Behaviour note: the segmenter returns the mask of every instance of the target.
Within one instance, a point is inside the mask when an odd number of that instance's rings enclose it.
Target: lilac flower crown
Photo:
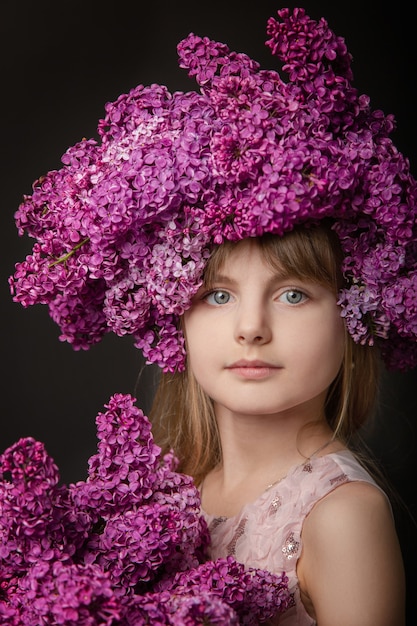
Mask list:
[[[106,115],[97,128],[102,142],[84,140],[69,149],[62,158],[63,167],[37,180],[15,215],[18,230],[36,239],[31,255],[18,265],[10,282],[14,300],[26,306],[38,303],[48,304],[51,316],[61,329],[61,337],[78,349],[86,349],[111,330],[118,335],[131,334],[149,363],[156,363],[166,371],[182,370],[185,362],[184,340],[177,322],[200,285],[202,273],[213,246],[225,240],[239,240],[269,232],[281,235],[297,225],[332,217],[345,254],[343,269],[347,283],[338,300],[349,332],[357,343],[377,343],[388,368],[405,369],[417,366],[417,185],[410,173],[408,160],[395,148],[389,136],[394,127],[394,118],[370,109],[369,98],[352,87],[351,59],[343,39],[334,35],[324,19],[313,21],[299,8],[278,10],[278,20],[269,18],[267,30],[271,52],[282,61],[290,80],[285,83],[276,71],[263,70],[247,55],[230,51],[226,45],[191,34],[178,45],[180,64],[200,86],[200,92],[170,92],[162,85],[139,86],[106,105]]]

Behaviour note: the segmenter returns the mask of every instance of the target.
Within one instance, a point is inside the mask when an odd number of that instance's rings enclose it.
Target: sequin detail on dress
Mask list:
[[[346,482],[348,479],[347,475],[344,472],[336,477],[330,480],[330,484],[332,485],[339,484]]]
[[[210,525],[210,531],[214,530],[221,524],[225,522],[228,518],[223,516],[219,516],[219,517],[214,518]]]
[[[285,543],[282,549],[283,554],[285,555],[287,559],[291,559],[297,556],[300,544],[295,538],[294,533],[290,533],[290,534],[285,541]]]
[[[276,514],[278,510],[282,503],[281,498],[280,496],[275,496],[271,502],[269,508],[268,513],[270,516]]]
[[[226,548],[228,556],[235,556],[236,552],[236,545],[239,538],[244,534],[247,518],[243,518],[239,523],[236,528],[234,535],[232,539]]]

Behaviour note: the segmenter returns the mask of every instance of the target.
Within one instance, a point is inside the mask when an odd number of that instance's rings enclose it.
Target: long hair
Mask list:
[[[162,374],[155,396],[150,416],[152,421],[155,439],[164,451],[173,449],[180,462],[179,470],[193,476],[198,485],[207,473],[221,461],[221,444],[212,402],[197,382],[188,364],[186,370],[180,373]],[[327,223],[322,222],[319,226],[299,227],[282,237],[266,234],[256,240],[266,262],[276,271],[283,271],[298,278],[312,280],[330,289],[336,295],[344,284],[341,268],[343,255],[338,237]],[[325,406],[326,419],[335,436],[344,443],[348,444],[374,410],[378,391],[379,369],[379,359],[375,348],[355,343],[346,330],[344,357],[340,370],[328,391]],[[213,278],[238,243],[226,242],[214,250],[207,264],[203,277],[205,285],[210,288]]]

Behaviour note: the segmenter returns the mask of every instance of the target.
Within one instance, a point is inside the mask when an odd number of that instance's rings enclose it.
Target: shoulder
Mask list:
[[[340,485],[316,503],[312,510],[305,520],[302,534],[306,552],[314,553],[316,558],[331,558],[335,555],[342,554],[353,549],[355,553],[363,558],[368,554],[372,544],[378,542],[383,538],[388,542],[396,542],[396,536],[390,504],[385,494],[377,487],[370,483],[363,481],[352,481]]]
[[[386,496],[376,485],[363,481],[355,481],[342,484],[316,503],[305,521],[302,534],[303,548],[298,570],[301,592],[311,602],[319,622],[324,625],[334,623],[349,625],[359,623],[367,625],[377,623],[381,626],[398,626],[403,623],[404,579],[401,554],[390,505]],[[369,615],[368,621],[364,621],[363,614]]]
[[[369,521],[375,522],[375,518],[391,524],[393,519],[389,501],[385,493],[375,485],[365,480],[353,480],[341,484],[317,502],[306,520],[306,527],[312,526],[314,533],[329,532],[335,527],[335,519],[338,520],[337,528],[341,524],[345,527],[349,527],[354,522],[361,522],[361,527],[365,529]],[[359,530],[354,524],[355,532]]]

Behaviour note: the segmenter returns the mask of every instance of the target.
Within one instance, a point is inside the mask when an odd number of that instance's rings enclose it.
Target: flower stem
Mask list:
[[[83,245],[87,242],[89,241],[89,237],[86,237],[67,253],[63,255],[49,265],[50,268],[60,263],[62,263],[66,261]]]

